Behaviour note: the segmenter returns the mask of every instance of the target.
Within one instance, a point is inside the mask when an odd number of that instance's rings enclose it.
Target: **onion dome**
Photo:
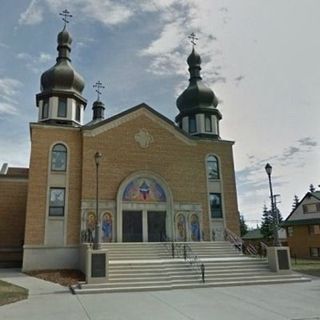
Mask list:
[[[103,102],[99,100],[96,100],[93,104],[92,111],[93,109],[93,118],[92,120],[96,122],[104,119],[104,113],[105,107]]]
[[[41,77],[41,92],[44,93],[49,92],[55,90],[78,93],[80,96],[84,88],[84,80],[80,74],[76,72],[72,66],[70,57],[72,38],[68,31],[64,28],[58,35],[57,39],[58,45],[57,49],[58,51],[58,56],[56,60],[56,64],[51,68],[43,73]]]
[[[201,58],[199,54],[193,49],[187,60],[189,67],[190,78],[189,81],[189,86],[184,91],[178,98],[176,103],[178,108],[181,112],[186,111],[191,109],[200,108],[212,109],[216,108],[218,104],[218,100],[213,92],[210,88],[203,84],[202,79],[200,75],[201,66]]]

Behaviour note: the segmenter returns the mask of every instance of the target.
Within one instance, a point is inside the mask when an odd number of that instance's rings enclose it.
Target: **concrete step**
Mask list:
[[[293,283],[310,281],[310,279],[302,277],[298,277],[286,278],[279,277],[274,279],[269,278],[251,279],[235,279],[223,281],[224,282],[215,281],[203,283],[201,282],[188,284],[184,283],[174,284],[169,283],[165,284],[157,285],[150,284],[138,287],[129,285],[125,287],[118,287],[110,288],[107,286],[93,287],[89,288],[83,287],[81,289],[74,285],[71,289],[76,294],[107,293],[122,292],[145,291],[154,291],[165,290],[184,289],[195,288],[216,287],[231,286],[254,285],[274,284],[289,283]]]

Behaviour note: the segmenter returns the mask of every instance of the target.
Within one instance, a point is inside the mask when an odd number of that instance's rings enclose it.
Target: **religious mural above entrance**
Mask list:
[[[123,201],[146,202],[166,202],[166,196],[164,191],[162,187],[152,178],[143,178],[139,177],[131,181],[127,186],[124,191],[123,196]]]

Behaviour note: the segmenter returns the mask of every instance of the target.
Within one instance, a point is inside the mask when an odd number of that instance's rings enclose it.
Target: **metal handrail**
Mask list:
[[[258,253],[256,247],[251,244],[245,244],[243,240],[238,235],[234,233],[230,230],[226,228],[225,229],[225,239],[233,244],[235,248],[236,248],[240,251],[245,254],[247,253],[247,254],[256,256]]]
[[[200,273],[203,284],[205,281],[205,266],[202,262],[197,255],[194,254],[190,245],[184,242],[164,241],[163,240],[163,244],[166,249],[171,255],[173,259],[178,258],[182,258],[191,265],[191,268],[195,271]]]
[[[175,245],[176,249],[176,255],[178,258],[182,258],[187,262],[190,264],[192,269],[200,274],[203,284],[205,281],[205,266],[198,256],[194,254],[191,247],[188,243],[182,243],[184,242],[180,243],[176,243]]]

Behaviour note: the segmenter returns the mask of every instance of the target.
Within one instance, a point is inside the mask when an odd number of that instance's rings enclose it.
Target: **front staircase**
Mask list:
[[[279,274],[271,272],[265,259],[255,258],[245,256],[241,253],[228,242],[224,241],[216,241],[212,242],[192,242],[186,243],[188,249],[186,261],[184,257],[184,243],[174,243],[174,259],[172,255],[172,243],[115,243],[103,244],[103,249],[108,250],[109,264],[108,268],[109,278],[108,283],[94,284],[81,283],[72,287],[72,291],[77,294],[86,293],[139,291],[210,287],[243,285],[266,284],[285,283],[305,281],[310,280],[296,273],[284,274]],[[205,265],[205,282],[203,282],[200,265]]]

